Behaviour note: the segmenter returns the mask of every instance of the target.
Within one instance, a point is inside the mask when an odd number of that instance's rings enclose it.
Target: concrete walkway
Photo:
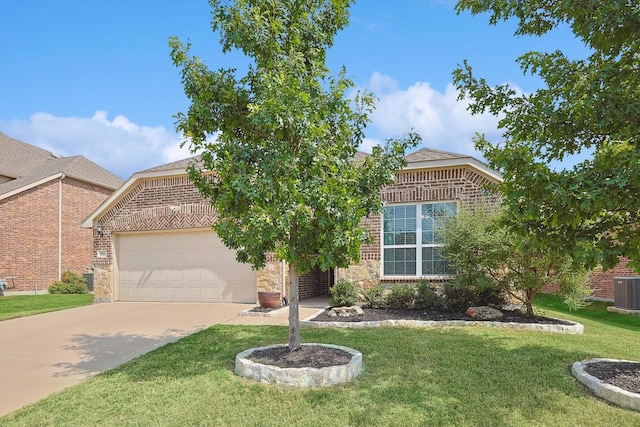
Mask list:
[[[0,322],[0,417],[70,386],[180,338],[215,324],[270,325],[288,325],[288,310],[282,310],[277,315],[269,317],[238,316],[238,312],[254,307],[248,304],[110,303],[105,303],[4,321]],[[301,303],[300,314],[301,320],[311,315],[322,305],[322,301],[311,301],[311,305]]]

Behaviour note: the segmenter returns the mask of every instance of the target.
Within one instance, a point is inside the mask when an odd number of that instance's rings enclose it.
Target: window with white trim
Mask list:
[[[411,205],[396,205],[386,207],[383,214],[383,276],[410,276],[414,277],[431,276],[449,275],[448,262],[443,258],[444,242],[442,231],[445,222],[448,218],[457,216],[457,206],[455,202],[436,202]]]

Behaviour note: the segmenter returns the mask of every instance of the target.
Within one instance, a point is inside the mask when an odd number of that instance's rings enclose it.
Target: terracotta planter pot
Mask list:
[[[264,291],[258,291],[258,301],[260,306],[266,308],[278,308],[280,303],[281,297],[281,293],[276,291],[272,292]]]

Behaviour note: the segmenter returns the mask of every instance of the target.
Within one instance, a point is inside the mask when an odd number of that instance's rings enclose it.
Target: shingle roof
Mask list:
[[[434,160],[457,159],[472,157],[471,156],[460,154],[428,148],[423,148],[406,156],[405,158],[409,163],[414,162],[429,161]]]
[[[0,183],[0,196],[12,192],[18,191],[22,188],[44,180],[55,175],[62,173],[70,177],[110,189],[115,189],[121,186],[124,181],[110,172],[82,156],[63,157],[42,149],[12,138],[0,132],[0,176],[5,176],[12,179]]]
[[[187,167],[192,163],[199,163],[200,159],[200,155],[197,155],[192,157],[176,161],[167,164],[156,166],[139,172],[152,172],[169,170],[180,169],[186,170]]]

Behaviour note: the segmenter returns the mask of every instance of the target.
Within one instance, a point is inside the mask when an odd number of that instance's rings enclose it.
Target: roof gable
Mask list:
[[[63,157],[42,149],[12,138],[0,132],[0,175],[9,178],[0,180],[0,200],[61,176],[66,176],[112,190],[118,188],[124,181],[110,172],[82,156]]]

